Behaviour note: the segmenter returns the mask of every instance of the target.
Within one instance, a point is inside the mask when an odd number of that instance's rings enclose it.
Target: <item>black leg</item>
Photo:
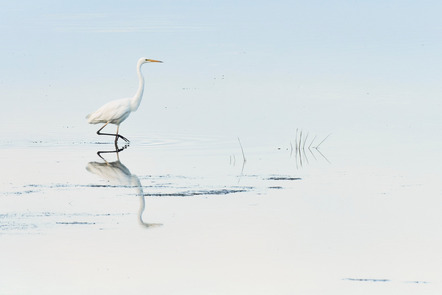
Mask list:
[[[117,125],[117,132],[116,134],[104,133],[99,132],[104,128],[110,123],[108,121],[105,125],[100,128],[97,132],[98,135],[102,135],[115,136],[115,143],[117,143],[118,139],[118,138],[122,138],[124,141],[129,142],[129,140],[123,136],[119,134],[118,133],[119,125]]]
[[[116,135],[120,138],[121,138],[128,143],[130,142],[128,139],[123,136],[119,134]]]
[[[128,144],[129,142],[129,140],[123,136],[121,135],[119,135],[119,125],[117,125],[117,134],[116,132],[117,137],[121,138],[127,142]],[[117,142],[118,139],[116,138],[115,142]]]
[[[97,154],[98,156],[106,162],[107,162],[103,157],[102,155],[101,157],[101,154],[110,153],[116,153],[118,158],[118,153],[126,149],[127,147],[128,149],[128,145],[126,145],[121,148],[118,147],[117,143],[115,143],[115,150],[109,151],[98,151]]]

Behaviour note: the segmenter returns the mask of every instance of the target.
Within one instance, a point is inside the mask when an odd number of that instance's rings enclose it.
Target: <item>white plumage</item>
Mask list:
[[[104,105],[97,110],[93,113],[89,114],[86,118],[88,119],[88,123],[92,124],[107,123],[118,125],[124,121],[130,114],[133,111],[130,106],[130,102],[131,98],[124,98],[109,102]]]
[[[139,80],[139,86],[137,91],[135,95],[131,98],[125,98],[112,101],[104,105],[94,112],[86,116],[88,123],[93,124],[97,124],[104,123],[105,125],[100,128],[97,132],[97,134],[102,135],[108,135],[115,136],[115,144],[119,137],[128,142],[129,140],[117,133],[119,132],[119,126],[130,114],[132,112],[136,111],[140,105],[143,94],[144,88],[144,80],[143,76],[141,72],[141,67],[144,63],[157,62],[161,62],[161,61],[144,58],[140,58],[137,63],[137,72]],[[100,133],[101,130],[109,123],[117,125],[117,130],[116,134]]]

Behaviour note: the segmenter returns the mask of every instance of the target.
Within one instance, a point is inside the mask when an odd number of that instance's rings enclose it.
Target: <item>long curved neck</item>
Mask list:
[[[132,111],[136,111],[138,108],[142,99],[144,88],[144,78],[141,71],[141,67],[142,63],[138,63],[137,66],[137,72],[139,80],[139,86],[137,91],[135,95],[131,100],[131,109]]]

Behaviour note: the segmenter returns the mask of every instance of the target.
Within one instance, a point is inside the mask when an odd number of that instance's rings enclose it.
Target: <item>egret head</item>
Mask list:
[[[156,60],[146,58],[142,57],[144,58],[140,58],[138,62],[140,64],[155,62],[162,63],[162,61]]]

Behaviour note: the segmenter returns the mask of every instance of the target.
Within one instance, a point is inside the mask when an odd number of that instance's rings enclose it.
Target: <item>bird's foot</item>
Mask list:
[[[126,143],[130,143],[130,140],[129,140],[123,136],[121,135],[118,136],[121,137]]]
[[[128,139],[121,135],[117,134],[116,138],[115,139],[115,144],[117,144],[119,138],[122,138],[128,145],[130,142]]]

